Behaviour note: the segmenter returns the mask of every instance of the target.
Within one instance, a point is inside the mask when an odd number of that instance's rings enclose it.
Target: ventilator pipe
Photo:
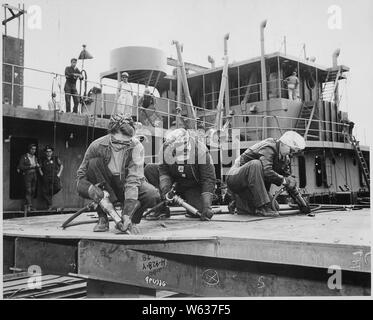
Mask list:
[[[333,68],[336,68],[338,66],[338,62],[337,60],[340,54],[340,48],[338,48],[333,52],[332,56],[332,60]]]
[[[215,61],[213,57],[209,55],[208,57],[208,61],[211,65],[211,68],[215,68]]]
[[[227,43],[229,39],[229,33],[227,33],[224,37],[224,54],[225,56],[228,55],[228,45]]]
[[[264,38],[264,28],[266,27],[267,21],[268,20],[264,20],[260,25],[260,31],[261,51],[261,73],[262,99],[264,102],[264,115],[268,115],[267,92],[267,85],[266,72],[265,59]],[[268,119],[265,119],[265,123],[263,127],[263,138],[267,138],[267,127]]]

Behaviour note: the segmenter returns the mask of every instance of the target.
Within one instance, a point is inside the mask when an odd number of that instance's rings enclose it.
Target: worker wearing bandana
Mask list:
[[[77,172],[78,179],[77,186],[78,192],[82,197],[94,200],[98,204],[97,211],[99,218],[98,224],[94,228],[95,232],[109,231],[109,223],[107,215],[111,210],[115,210],[113,203],[119,201],[123,204],[122,215],[123,227],[131,233],[136,233],[136,224],[140,223],[143,212],[148,208],[155,206],[160,200],[159,191],[145,180],[144,173],[144,150],[142,144],[134,137],[135,131],[133,120],[122,114],[114,114],[110,120],[108,134],[92,142],[86,152],[83,160]],[[103,190],[97,184],[104,182],[104,188],[109,194],[109,198],[105,199]]]
[[[208,220],[212,218],[213,212],[211,207],[215,186],[216,179],[215,170],[211,157],[207,148],[197,137],[193,137],[184,129],[176,129],[167,135],[159,156],[160,164],[148,164],[145,168],[145,175],[148,181],[159,189],[163,200],[171,188],[176,181],[176,193],[184,199],[189,204],[196,208],[201,214],[203,220]],[[160,210],[154,214],[156,218],[169,215],[167,208]],[[187,213],[189,217],[198,217]]]

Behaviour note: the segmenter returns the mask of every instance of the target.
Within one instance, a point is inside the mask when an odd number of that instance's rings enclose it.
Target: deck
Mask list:
[[[186,218],[182,215],[176,215],[167,220],[157,221],[143,220],[139,226],[141,234],[137,235],[117,234],[112,223],[108,233],[94,233],[92,223],[96,218],[95,213],[86,213],[75,220],[85,223],[62,230],[60,226],[69,215],[56,215],[4,220],[4,273],[11,267],[23,272],[31,265],[39,265],[43,274],[75,274],[88,279],[88,293],[97,294],[92,288],[108,289],[119,285],[122,298],[134,290],[167,290],[193,296],[283,296],[314,295],[370,295],[371,248],[370,209],[357,210],[318,212],[315,217],[300,215],[282,216],[278,218],[265,218],[249,216],[224,214],[215,215],[212,221],[204,222]],[[342,287],[328,288],[328,278],[339,270],[342,274]]]

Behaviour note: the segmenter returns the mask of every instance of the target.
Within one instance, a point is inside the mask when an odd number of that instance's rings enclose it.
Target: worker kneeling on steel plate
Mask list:
[[[296,187],[296,181],[294,177],[290,176],[290,166],[289,155],[305,148],[305,142],[304,138],[294,131],[286,131],[279,139],[269,138],[262,141],[248,148],[240,157],[236,159],[234,164],[228,173],[227,180],[228,187],[235,195],[237,213],[246,213],[263,216],[279,216],[278,211],[271,206],[271,200],[268,192],[272,183],[278,186],[283,185],[291,189]]]
[[[92,199],[98,204],[97,211],[99,218],[98,222],[94,229],[95,232],[109,231],[109,221],[107,215],[113,217],[118,230],[124,232],[136,233],[136,229],[135,225],[139,223],[145,210],[154,206],[160,201],[159,191],[153,186],[146,182],[144,175],[144,149],[140,141],[134,137],[135,131],[132,118],[128,118],[122,114],[116,114],[111,117],[108,130],[108,134],[92,142],[86,152],[83,160],[77,172],[78,179],[77,186],[78,192],[82,197]],[[122,214],[118,215],[113,205],[118,200],[123,203]],[[104,190],[98,185],[104,185]]]
[[[167,194],[171,189],[174,183],[176,183],[175,192],[190,205],[197,209],[201,216],[194,215],[190,212],[187,212],[187,217],[196,218],[200,218],[203,220],[209,220],[213,217],[212,203],[216,180],[215,169],[209,152],[205,144],[199,140],[197,135],[192,137],[187,130],[180,128],[172,131],[165,136],[165,141],[161,148],[159,158],[161,163],[157,164],[148,164],[145,168],[145,175],[148,181],[161,190],[161,199],[165,200]],[[153,218],[156,219],[162,216],[169,217],[169,209],[166,205],[154,213]]]

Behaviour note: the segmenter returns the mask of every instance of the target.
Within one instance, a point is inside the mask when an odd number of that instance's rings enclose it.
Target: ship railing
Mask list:
[[[262,82],[231,88],[229,90],[230,105],[238,105],[244,103],[257,102],[262,100]],[[288,91],[285,79],[276,79],[267,81],[267,98],[288,98]],[[213,91],[204,94],[204,103],[207,108],[217,106],[219,91]]]
[[[296,131],[302,135],[305,135],[306,127],[308,119],[293,117],[286,117],[271,115],[232,115],[228,117],[224,117],[224,121],[229,121],[229,128],[238,130],[240,141],[245,142],[261,140],[266,137],[278,137],[288,130]],[[349,125],[344,123],[332,121],[313,119],[311,122],[309,131],[306,139],[310,140],[310,137],[317,141],[344,142],[346,141],[346,135],[349,129]],[[303,121],[305,124],[301,127],[297,126],[299,121]]]
[[[3,67],[9,69],[5,74],[3,81],[3,89],[10,88],[10,99],[6,100],[4,89],[3,100],[3,104],[8,104],[14,106],[23,106],[22,98],[17,100],[17,95],[27,96],[31,95],[38,102],[27,106],[29,108],[49,110],[48,104],[52,103],[53,107],[60,111],[66,110],[64,86],[65,82],[65,75],[33,68],[6,63],[3,63]],[[87,115],[91,117],[107,118],[120,106],[127,106],[118,102],[118,86],[103,83],[89,80],[82,80],[82,87],[86,84],[91,86],[92,92],[99,92],[99,94],[94,94],[88,95],[88,92],[80,94],[68,94],[72,97],[75,96],[82,99],[86,103],[80,104],[78,113]],[[167,117],[167,128],[171,127],[173,121],[176,121],[176,117],[180,117],[184,121],[196,121],[185,114],[188,104],[171,99],[160,97],[154,97],[156,101],[155,111],[143,108],[137,105],[141,95],[139,90],[127,90],[132,93],[134,104],[129,106],[133,109],[133,115],[138,119],[142,109],[148,113],[154,112],[157,116],[163,117]],[[202,126],[214,126],[214,121],[210,122],[206,120],[206,113],[210,113],[215,118],[216,111],[204,109],[198,106],[193,106],[198,118],[200,115],[203,119],[195,120]],[[43,86],[28,85],[31,81],[46,84]],[[176,107],[180,107],[183,110],[179,116],[176,111]],[[52,101],[52,91],[57,95]],[[80,83],[77,79],[77,88],[79,92]],[[30,81],[23,81],[24,78],[30,78]],[[106,112],[106,106],[109,106],[109,112]],[[71,111],[73,108],[73,104],[71,100]],[[46,103],[39,103],[43,99]],[[24,91],[28,91],[26,95]],[[105,98],[107,94],[109,98]],[[86,91],[84,87],[82,90]]]

